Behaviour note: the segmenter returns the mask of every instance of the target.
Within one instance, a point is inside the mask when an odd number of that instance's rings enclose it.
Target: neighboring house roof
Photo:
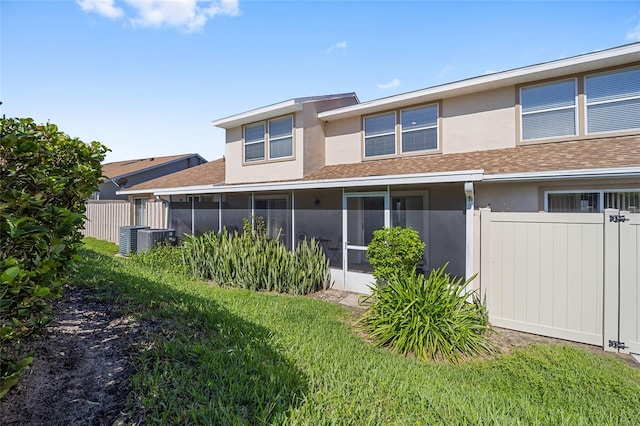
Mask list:
[[[141,159],[136,159],[107,163],[102,165],[103,175],[107,177],[109,180],[113,180],[152,169],[189,158],[196,157],[200,159],[200,161],[206,163],[206,160],[197,154],[189,153],[191,154],[184,154],[169,156],[145,158]]]
[[[355,98],[356,102],[360,102],[354,92],[347,93],[317,96],[295,98],[249,111],[223,118],[213,121],[213,125],[221,128],[228,129],[252,122],[258,121],[302,110],[304,103],[311,102],[315,102],[346,98]]]
[[[167,188],[186,187],[200,185],[210,185],[223,184],[225,179],[225,159],[221,158],[170,174],[146,181],[128,188],[127,191],[136,191],[149,190],[149,192],[154,189]]]
[[[478,169],[484,170],[484,175],[513,174],[569,170],[640,166],[640,135],[628,137],[606,138],[576,141],[547,143],[481,151],[458,153],[426,155],[375,160],[352,164],[345,164],[326,166],[306,176],[304,180],[340,179],[373,176],[424,173],[439,173]]]

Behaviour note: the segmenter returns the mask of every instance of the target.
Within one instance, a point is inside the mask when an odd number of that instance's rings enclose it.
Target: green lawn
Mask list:
[[[135,399],[131,401],[132,410],[143,409],[147,422],[155,424],[284,424],[329,425],[522,424],[570,425],[640,424],[640,371],[611,356],[599,356],[572,346],[534,345],[488,361],[469,362],[460,366],[416,362],[368,344],[353,331],[350,311],[339,306],[314,299],[220,288],[166,271],[132,264],[131,260],[114,258],[117,246],[88,238],[76,284],[96,289],[95,297],[113,299],[123,304],[126,313],[156,324],[159,331],[140,354],[133,383]]]

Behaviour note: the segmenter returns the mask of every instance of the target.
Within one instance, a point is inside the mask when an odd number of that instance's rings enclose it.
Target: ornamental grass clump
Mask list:
[[[378,346],[384,346],[404,355],[412,354],[420,360],[434,360],[443,359],[454,362],[460,361],[461,357],[486,352],[492,352],[493,349],[488,339],[490,328],[485,306],[473,294],[471,303],[465,288],[474,277],[466,281],[451,278],[445,271],[446,265],[440,268],[432,270],[428,278],[414,271],[389,276],[386,284],[372,287],[372,293],[369,297],[370,305],[359,322],[362,329],[368,333]]]
[[[200,278],[209,279],[221,285],[226,285],[255,290],[271,291],[301,295],[321,290],[329,284],[329,263],[318,242],[312,239],[300,243],[292,253],[279,238],[271,239],[263,228],[262,222],[256,218],[257,228],[245,222],[243,234],[224,232],[218,233],[209,232],[196,236],[186,236],[183,245],[185,262],[193,275]]]

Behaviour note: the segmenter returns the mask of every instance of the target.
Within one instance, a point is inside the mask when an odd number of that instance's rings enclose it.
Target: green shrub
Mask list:
[[[83,239],[79,229],[83,226],[86,199],[97,189],[101,173],[101,163],[108,148],[96,142],[89,144],[60,132],[54,124],[37,125],[30,119],[11,119],[1,118],[0,167],[0,348],[0,371],[2,378],[1,397],[16,380],[16,369],[24,369],[25,363],[15,359],[14,347],[9,345],[42,329],[52,319],[47,301],[60,296],[62,287],[74,270],[77,260],[76,252]]]
[[[146,251],[141,251],[133,253],[129,256],[129,260],[135,264],[179,274],[185,274],[190,271],[185,262],[183,254],[183,248],[179,246],[174,246],[170,244],[163,244]]]
[[[368,246],[367,253],[367,257],[373,268],[373,274],[377,281],[388,281],[389,277],[399,274],[403,274],[415,269],[416,265],[423,257],[425,245],[421,240],[417,231],[409,228],[394,227],[392,228],[385,228],[374,231],[373,238]]]
[[[474,297],[472,302],[468,301],[469,295],[465,290],[466,286],[475,276],[465,282],[461,279],[452,279],[445,271],[446,265],[441,268],[432,270],[428,278],[414,272],[391,275],[386,285],[372,286],[371,304],[359,322],[362,329],[369,333],[377,345],[390,347],[394,351],[405,355],[412,353],[419,359],[425,360],[442,358],[451,361],[457,361],[461,355],[469,355],[493,350],[487,338],[489,327],[485,307]]]
[[[329,281],[329,263],[316,240],[303,241],[293,253],[278,239],[268,239],[259,219],[254,227],[246,221],[242,235],[236,232],[206,233],[196,236],[186,236],[184,242],[184,258],[192,274],[198,278],[210,279],[219,284],[234,286],[255,290],[262,290],[296,294],[307,294],[325,288]]]

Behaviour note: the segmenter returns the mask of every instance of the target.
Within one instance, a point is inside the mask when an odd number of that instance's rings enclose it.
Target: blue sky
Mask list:
[[[640,41],[640,1],[471,2],[453,1],[304,1],[88,0],[28,1],[2,0],[0,4],[0,88],[1,112],[8,117],[31,117],[40,122],[51,121],[71,136],[100,141],[111,149],[107,161],[195,152],[210,160],[224,155],[224,131],[211,126],[213,120],[296,97],[355,91],[362,102],[492,72],[524,66]]]

